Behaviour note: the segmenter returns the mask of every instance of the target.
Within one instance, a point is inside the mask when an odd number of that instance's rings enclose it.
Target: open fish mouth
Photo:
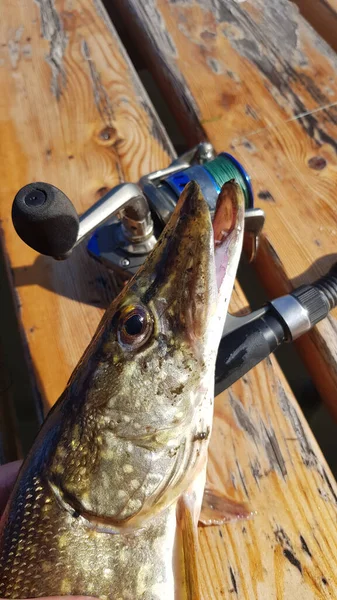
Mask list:
[[[161,323],[163,329],[175,331],[177,335],[184,333],[187,341],[197,347],[210,330],[210,325],[215,313],[219,310],[219,320],[224,320],[235,277],[242,246],[244,214],[244,197],[240,187],[233,179],[224,185],[219,195],[212,224],[209,208],[197,183],[192,181],[185,187],[174,212],[154,251],[136,277],[135,289],[142,290],[143,300],[147,303],[152,301],[159,318],[163,315],[170,317],[168,323]]]
[[[145,304],[152,302],[159,318],[164,314],[168,321],[164,329],[174,331],[178,335],[184,331],[188,340],[200,340],[207,326],[207,316],[214,293],[214,267],[212,225],[209,208],[198,185],[192,181],[185,188],[170,220],[156,247],[142,269],[136,276],[134,289],[141,292],[142,299]]]

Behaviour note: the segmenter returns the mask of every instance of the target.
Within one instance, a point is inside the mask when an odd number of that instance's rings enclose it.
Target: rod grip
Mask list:
[[[215,395],[219,394],[243,376],[255,366],[270,355],[284,339],[284,331],[282,326],[278,320],[271,314],[267,314],[244,326],[232,332],[223,338],[220,343],[216,364],[215,381]]]

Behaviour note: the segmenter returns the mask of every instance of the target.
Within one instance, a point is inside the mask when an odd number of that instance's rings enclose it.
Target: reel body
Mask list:
[[[30,184],[19,191],[14,200],[12,212],[13,223],[17,232],[26,243],[38,251],[58,259],[67,258],[75,246],[85,240],[88,251],[92,257],[126,277],[132,276],[145,260],[148,254],[153,248],[160,234],[170,217],[181,193],[188,182],[194,179],[199,184],[213,214],[218,195],[223,184],[232,179],[236,180],[241,187],[246,201],[244,249],[249,260],[253,260],[257,250],[258,238],[264,223],[264,214],[262,210],[254,208],[253,192],[249,176],[239,162],[231,154],[223,153],[216,156],[212,146],[206,142],[200,144],[177,159],[167,168],[144,176],[137,185],[130,183],[121,184],[112,189],[85,213],[79,217],[69,199],[59,190],[50,184],[40,183]]]

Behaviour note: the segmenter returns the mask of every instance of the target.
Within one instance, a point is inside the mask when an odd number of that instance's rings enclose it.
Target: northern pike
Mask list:
[[[208,442],[212,428],[215,360],[241,251],[243,233],[244,199],[240,186],[231,180],[221,189],[212,226],[209,208],[197,184],[193,181],[186,187],[169,222],[148,259],[107,310],[92,341],[72,375],[64,392],[47,417],[21,470],[1,522],[0,545],[0,598],[26,598],[62,595],[93,595],[103,600],[196,600],[200,598],[195,550],[197,526],[205,486]]]

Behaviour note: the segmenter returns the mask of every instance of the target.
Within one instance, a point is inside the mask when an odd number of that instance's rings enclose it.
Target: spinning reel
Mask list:
[[[18,192],[13,203],[12,215],[14,227],[21,238],[30,246],[39,252],[61,260],[67,258],[75,246],[86,240],[88,251],[92,257],[104,263],[111,269],[127,276],[133,276],[155,245],[160,233],[168,221],[182,191],[189,181],[194,180],[198,182],[212,212],[214,212],[218,195],[223,184],[232,179],[236,179],[243,191],[246,202],[244,247],[249,260],[253,259],[256,253],[259,235],[264,223],[264,214],[262,210],[254,207],[253,195],[249,176],[237,160],[229,154],[223,153],[216,156],[210,143],[201,143],[195,148],[175,160],[168,168],[154,172],[142,178],[138,185],[130,183],[121,184],[111,190],[86,212],[80,218],[68,197],[54,186],[41,182],[27,185]]]
[[[155,245],[162,230],[168,221],[185,186],[189,181],[194,180],[199,184],[212,214],[215,209],[218,195],[224,183],[233,179],[240,185],[245,198],[245,214],[244,251],[249,261],[254,260],[265,218],[263,210],[255,207],[250,179],[243,167],[233,156],[227,153],[216,155],[211,144],[204,142],[174,160],[168,168],[157,171],[141,178],[138,184],[126,183],[119,185],[111,190],[80,217],[68,197],[57,188],[49,184],[40,182],[27,185],[18,192],[14,200],[12,211],[13,224],[19,236],[30,246],[39,252],[59,260],[66,259],[78,244],[86,240],[89,254],[126,278],[132,276],[144,262]],[[244,317],[235,317],[228,314],[219,350],[216,369],[215,388],[216,393],[221,392],[265,358],[281,344],[295,340],[321,320],[337,305],[337,265],[333,266],[329,274],[313,284],[303,286]]]

